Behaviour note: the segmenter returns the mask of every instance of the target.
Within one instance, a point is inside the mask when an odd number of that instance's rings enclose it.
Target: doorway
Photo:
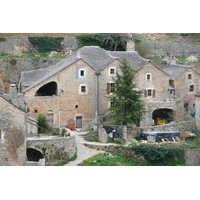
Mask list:
[[[82,116],[77,116],[76,119],[76,128],[82,128]]]

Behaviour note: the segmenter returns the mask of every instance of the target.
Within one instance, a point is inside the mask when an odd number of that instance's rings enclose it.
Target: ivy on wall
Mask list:
[[[33,46],[35,49],[39,51],[39,53],[50,53],[48,52],[54,51],[61,52],[63,49],[63,47],[61,43],[64,39],[63,37],[48,37],[44,36],[46,37],[28,37],[28,38],[30,42]]]
[[[6,38],[2,37],[0,37],[0,42],[5,42],[6,40]]]

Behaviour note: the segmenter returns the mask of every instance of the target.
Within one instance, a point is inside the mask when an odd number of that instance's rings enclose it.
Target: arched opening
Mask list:
[[[51,82],[46,84],[45,85],[38,89],[36,93],[35,92],[35,96],[50,96],[57,95],[57,83],[55,82]]]
[[[165,122],[166,123],[168,123],[174,120],[174,111],[172,109],[168,109],[164,108],[165,109],[157,109],[152,113],[152,117],[156,125],[157,123],[157,122],[161,120]]]
[[[44,158],[42,153],[39,151],[35,149],[31,148],[27,148],[26,153],[28,161],[34,161],[38,162],[40,159]]]

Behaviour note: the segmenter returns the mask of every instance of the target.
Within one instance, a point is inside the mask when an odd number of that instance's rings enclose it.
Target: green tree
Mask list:
[[[144,105],[142,101],[140,100],[142,93],[143,92],[138,90],[137,91],[136,86],[133,82],[135,77],[135,74],[127,60],[123,60],[121,64],[119,65],[120,69],[120,74],[118,71],[115,78],[114,79],[115,84],[114,87],[114,91],[112,88],[112,95],[108,97],[111,103],[111,106],[109,110],[111,111],[113,119],[115,120],[117,124],[121,124],[125,125],[130,124],[135,124],[138,126],[143,115],[145,111]]]

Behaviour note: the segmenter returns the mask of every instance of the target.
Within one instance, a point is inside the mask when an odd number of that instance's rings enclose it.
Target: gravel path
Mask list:
[[[99,153],[105,152],[101,150],[92,149],[85,146],[84,147],[84,143],[87,143],[81,135],[86,133],[88,132],[81,132],[73,131],[74,136],[75,135],[77,147],[77,159],[75,161],[71,161],[67,164],[64,166],[76,166],[83,161]]]

